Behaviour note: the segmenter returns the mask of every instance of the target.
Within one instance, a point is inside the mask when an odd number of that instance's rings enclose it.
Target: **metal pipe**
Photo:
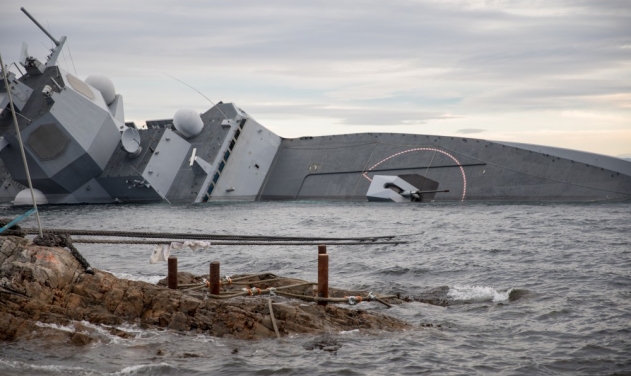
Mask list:
[[[328,254],[318,254],[318,297],[323,298],[329,298],[328,277]],[[328,301],[318,301],[318,305],[326,306]]]
[[[59,46],[59,41],[52,36],[45,28],[41,25],[37,21],[33,16],[22,7],[22,8],[19,9],[30,18],[35,24],[38,27],[54,42],[56,46]]]
[[[177,289],[178,287],[177,264],[177,257],[173,256],[169,256],[168,259],[168,288],[171,289]]]
[[[56,46],[60,46],[60,42],[55,39],[36,19],[23,7],[19,8],[40,28],[55,44]]]
[[[214,261],[210,263],[209,280],[210,284],[209,289],[210,294],[215,295],[220,295],[220,285],[221,287],[220,278],[220,265],[219,261]]]

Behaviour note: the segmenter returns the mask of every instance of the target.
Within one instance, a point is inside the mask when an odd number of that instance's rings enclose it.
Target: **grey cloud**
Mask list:
[[[471,128],[467,128],[465,129],[460,129],[456,131],[456,133],[465,134],[472,134],[486,132],[486,130],[484,129],[477,129]]]
[[[562,109],[587,106],[586,96],[631,93],[623,78],[630,76],[631,49],[621,49],[621,45],[630,45],[631,8],[626,0],[495,1],[479,8],[468,6],[471,2],[366,1],[362,2],[299,2],[284,0],[228,2],[182,1],[176,5],[171,2],[142,0],[131,2],[112,0],[101,5],[69,0],[55,2],[35,1],[25,5],[42,23],[49,24],[54,36],[67,35],[79,74],[108,71],[111,78],[146,75],[148,70],[169,71],[193,85],[226,86],[231,80],[235,91],[256,87],[259,102],[272,95],[277,102],[318,102],[318,106],[300,109],[296,106],[260,108],[262,112],[277,111],[287,114],[334,118],[348,125],[401,125],[445,118],[447,114],[492,113],[539,109]],[[4,60],[17,60],[23,39],[28,42],[36,56],[43,58],[46,52],[39,41],[50,42],[19,10],[21,2],[9,0],[4,3],[0,35],[12,37],[0,40]],[[361,80],[374,80],[385,73],[403,77],[400,82],[412,82],[409,88],[384,92],[384,96],[401,102],[396,108],[380,106],[373,108],[350,95],[332,100],[327,94],[363,86]],[[388,67],[360,76],[353,69],[366,62],[395,61],[405,62],[406,68]],[[514,11],[518,9],[551,10],[547,16],[533,16]],[[434,68],[444,70],[422,78],[417,71]],[[165,93],[161,107],[173,106],[174,96]],[[447,94],[424,88],[432,85],[444,90]],[[248,103],[240,103],[248,112],[255,113]],[[446,97],[459,100],[441,102]]]
[[[367,126],[390,126],[403,125],[422,124],[431,119],[446,119],[451,118],[449,115],[437,112],[415,111],[402,109],[386,108],[329,108],[325,105],[319,104],[305,104],[303,105],[255,105],[249,106],[249,112],[260,116],[270,114],[289,114],[298,117],[321,118],[329,118],[338,119],[342,124],[354,126],[358,125]]]

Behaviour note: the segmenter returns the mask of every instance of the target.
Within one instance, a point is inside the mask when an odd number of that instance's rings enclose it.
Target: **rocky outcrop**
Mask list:
[[[168,289],[164,286],[135,281],[119,279],[109,273],[94,269],[94,274],[88,274],[67,249],[63,248],[37,246],[20,237],[0,237],[0,340],[11,340],[32,335],[50,329],[46,324],[64,325],[85,321],[93,324],[115,326],[125,323],[133,323],[149,328],[162,328],[179,331],[192,331],[218,337],[225,336],[242,339],[260,339],[275,336],[269,310],[267,297],[240,297],[228,299],[206,299],[204,289],[186,291]],[[401,330],[410,327],[407,323],[391,317],[358,309],[350,309],[333,305],[324,306],[283,298],[275,297],[273,310],[281,335],[305,333],[324,333],[356,329],[379,330]],[[80,331],[66,333],[69,341],[78,345],[90,343],[91,337]],[[186,273],[180,273],[180,284],[194,278]],[[126,333],[117,329],[111,329],[113,334],[124,337]]]

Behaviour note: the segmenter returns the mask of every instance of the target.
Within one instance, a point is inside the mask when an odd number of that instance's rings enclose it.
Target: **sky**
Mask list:
[[[185,0],[85,1],[64,0],[4,1],[0,15],[0,52],[6,64],[18,61],[22,42],[29,44],[29,54],[43,61],[52,42],[19,10],[23,6],[58,39],[64,34],[69,39],[59,62],[61,67],[83,79],[94,73],[108,76],[124,99],[126,120],[141,125],[147,120],[172,118],[177,109],[190,108],[202,113],[212,106],[210,102],[232,102],[281,137],[371,132],[432,134],[547,145],[631,158],[631,0],[503,0],[379,1]]]

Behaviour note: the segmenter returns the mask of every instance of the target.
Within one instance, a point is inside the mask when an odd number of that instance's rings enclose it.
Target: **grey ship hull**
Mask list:
[[[365,200],[373,175],[394,175],[415,174],[438,183],[437,188],[450,191],[423,195],[423,201],[536,201],[577,202],[611,200],[629,200],[631,196],[631,164],[626,161],[596,154],[530,145],[518,145],[470,138],[401,134],[367,133],[304,138],[283,140],[270,173],[261,190],[258,200]]]

